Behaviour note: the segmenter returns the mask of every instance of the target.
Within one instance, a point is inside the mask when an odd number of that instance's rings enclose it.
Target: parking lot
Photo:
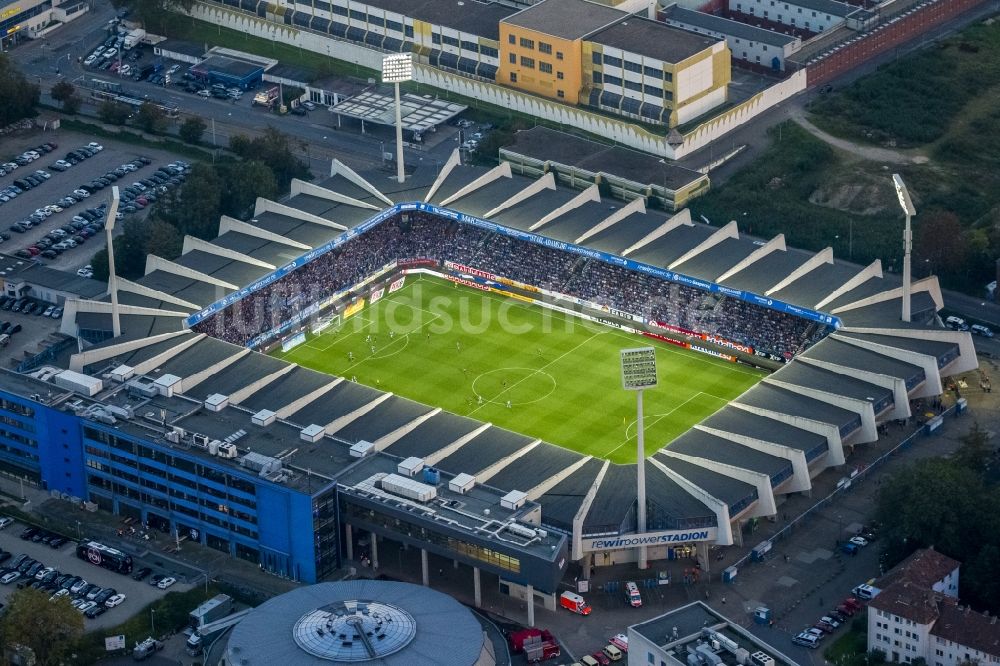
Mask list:
[[[134,581],[131,576],[123,575],[91,564],[77,557],[75,551],[77,542],[72,539],[56,550],[44,544],[23,540],[18,536],[27,528],[22,523],[16,522],[0,531],[0,548],[16,557],[23,553],[49,567],[53,567],[64,574],[72,574],[104,588],[112,587],[119,593],[125,594],[126,598],[119,606],[110,609],[99,617],[86,620],[86,630],[90,630],[114,626],[124,621],[150,603],[161,597],[167,592],[151,585],[146,581]],[[0,602],[7,604],[9,595],[17,589],[17,581],[0,585]],[[185,591],[192,586],[178,582],[169,588],[170,591]],[[12,557],[1,565],[5,567],[14,561]],[[142,566],[137,563],[136,570]]]
[[[15,154],[45,142],[54,143],[58,148],[34,162],[0,178],[0,191],[38,169],[47,172],[50,177],[0,206],[5,223],[0,231],[9,238],[0,243],[0,251],[11,255],[34,244],[57,229],[72,223],[74,217],[89,209],[95,210],[110,197],[110,187],[106,186],[79,202],[64,206],[60,201],[78,189],[141,157],[149,158],[150,165],[137,165],[136,170],[117,177],[116,185],[122,190],[137,181],[148,179],[156,170],[175,159],[162,151],[147,150],[113,142],[101,142],[102,150],[61,172],[50,169],[50,165],[65,157],[69,152],[88,145],[89,141],[85,136],[70,132],[57,131],[44,133],[38,132],[5,140],[5,149]],[[103,245],[103,233],[97,233],[54,257],[34,257],[50,267],[75,271],[91,262],[92,255]],[[17,222],[30,219],[34,211],[57,204],[63,211],[50,210],[50,215],[22,234],[8,228]],[[128,216],[128,202],[123,201],[121,211]],[[138,205],[133,213],[140,213]],[[0,155],[5,159],[9,156],[5,153]]]

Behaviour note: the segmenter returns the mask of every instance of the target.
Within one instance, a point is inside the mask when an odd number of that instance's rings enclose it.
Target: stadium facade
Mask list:
[[[707,548],[740,543],[745,522],[774,514],[786,495],[809,492],[814,477],[831,467],[843,470],[853,448],[877,442],[881,422],[912,417],[912,401],[941,395],[943,377],[978,367],[970,335],[940,327],[941,294],[935,277],[914,283],[913,323],[900,322],[901,284],[877,263],[864,267],[838,262],[829,248],[814,254],[786,247],[782,236],[764,241],[741,236],[735,223],[717,226],[693,223],[687,210],[669,217],[645,209],[641,198],[629,203],[602,201],[595,185],[582,192],[559,188],[550,173],[535,180],[512,175],[507,163],[491,169],[462,166],[456,154],[437,174],[417,172],[401,186],[377,172],[366,179],[336,161],[321,185],[293,181],[291,197],[280,203],[259,198],[251,221],[222,218],[218,237],[210,242],[188,237],[177,260],[148,256],[146,275],[134,282],[119,280],[122,335],[113,339],[110,298],[68,300],[62,327],[83,345],[65,364],[0,375],[0,466],[53,490],[255,563],[275,574],[315,583],[364,547],[375,564],[385,539],[420,550],[425,584],[430,552],[472,568],[477,602],[484,583],[555,608],[556,588],[571,560],[587,575],[591,567],[636,560],[636,545],[648,546],[650,559],[697,557],[708,570]],[[473,287],[504,293],[637,334],[659,338],[716,357],[775,370],[767,378],[644,461],[647,486],[648,531],[636,534],[636,466],[613,464],[258,353],[293,341],[331,312],[346,317],[390,292],[415,272],[432,272]],[[748,338],[690,329],[662,321],[646,304],[587,297],[519,281],[517,255],[545,264],[553,258],[573,274],[664,286],[671,299],[696,295],[700,322],[721,311],[750,318]],[[450,260],[443,253],[459,246],[456,237],[505,248],[503,261],[494,266],[487,251],[478,267]],[[323,298],[294,300],[281,285],[328,270]],[[434,256],[392,255],[414,247]],[[447,234],[414,240],[412,230]],[[772,325],[783,335],[760,337]]]

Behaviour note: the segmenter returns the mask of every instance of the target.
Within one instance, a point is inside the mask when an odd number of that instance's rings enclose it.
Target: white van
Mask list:
[[[974,334],[989,338],[994,337],[994,332],[988,327],[983,325],[977,324],[973,324],[970,328],[971,332]]]
[[[965,320],[956,316],[948,316],[945,320],[945,326],[954,330],[964,331],[969,330],[969,326]]]
[[[605,655],[612,661],[618,661],[623,660],[624,654],[619,648],[611,644],[607,644],[602,650]]]
[[[860,584],[851,591],[857,598],[864,600],[871,600],[879,594],[882,591],[867,584]]]

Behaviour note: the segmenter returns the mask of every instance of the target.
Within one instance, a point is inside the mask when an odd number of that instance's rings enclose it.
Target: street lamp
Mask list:
[[[400,83],[412,80],[412,54],[405,53],[384,56],[382,64],[382,79],[384,83],[393,83],[395,96],[395,111],[397,166],[397,181],[402,184],[405,180],[403,156],[403,144],[400,91]]]
[[[911,218],[915,216],[916,212],[904,182],[899,174],[893,174],[893,180],[900,205],[905,215],[903,274],[902,299],[902,321],[911,322],[911,261],[912,241]]]
[[[151,632],[154,638],[156,634],[155,627],[155,608],[150,607],[151,621]]]
[[[641,535],[646,532],[646,502],[644,465],[646,458],[644,448],[643,390],[657,386],[657,379],[655,349],[651,347],[624,349],[620,351],[622,383],[624,389],[637,392],[637,533]],[[646,546],[639,546],[639,557],[638,568],[643,571],[648,567]]]

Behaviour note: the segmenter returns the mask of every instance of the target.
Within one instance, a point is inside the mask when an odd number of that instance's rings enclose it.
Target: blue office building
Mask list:
[[[566,538],[561,534],[485,544],[485,536],[465,529],[455,520],[439,526],[431,514],[412,514],[412,503],[379,490],[378,480],[397,471],[398,459],[388,455],[352,456],[349,444],[317,435],[311,430],[277,418],[274,412],[231,406],[217,394],[202,402],[172,391],[169,384],[176,376],[132,377],[122,382],[100,380],[77,373],[43,369],[49,381],[4,370],[0,376],[0,470],[42,488],[95,504],[97,508],[147,524],[174,539],[194,542],[258,565],[267,572],[305,582],[317,582],[351,556],[354,542],[379,531],[409,545],[470,565],[516,584],[526,584],[553,594],[566,564]],[[503,509],[500,490],[484,488],[462,490],[462,504],[495,511],[488,521],[500,527],[538,514],[538,505],[528,502]],[[437,494],[441,506],[436,515],[460,503],[450,498],[445,475]],[[399,526],[409,526],[411,534],[402,534]]]

